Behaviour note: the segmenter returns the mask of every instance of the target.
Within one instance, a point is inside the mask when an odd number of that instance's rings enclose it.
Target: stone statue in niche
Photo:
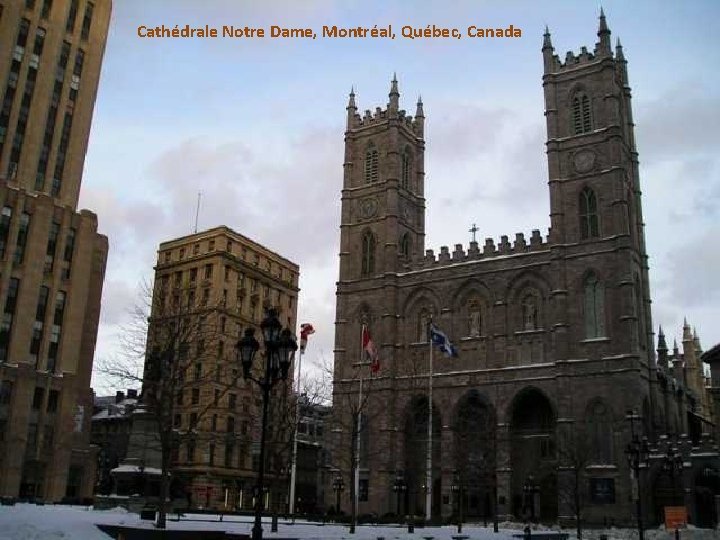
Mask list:
[[[468,304],[468,336],[473,337],[477,337],[481,335],[482,327],[482,319],[480,306],[477,300],[471,300]]]

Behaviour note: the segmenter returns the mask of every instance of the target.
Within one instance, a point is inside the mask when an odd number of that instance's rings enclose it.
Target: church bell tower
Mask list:
[[[373,114],[367,109],[362,117],[358,112],[353,89],[349,96],[345,137],[344,173],[342,197],[340,263],[340,282],[375,278],[384,274],[401,271],[406,264],[424,253],[424,224],[425,218],[424,179],[424,117],[422,101],[418,100],[414,119],[399,108],[399,94],[397,78],[393,76],[387,109],[376,108]]]

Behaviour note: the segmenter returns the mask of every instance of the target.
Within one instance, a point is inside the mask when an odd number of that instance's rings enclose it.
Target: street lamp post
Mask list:
[[[398,520],[401,524],[401,518],[402,514],[401,509],[401,502],[403,495],[407,488],[403,472],[397,469],[393,486],[393,490],[396,495],[396,511],[398,516]]]
[[[336,515],[340,515],[340,499],[342,491],[344,491],[344,481],[342,475],[338,472],[333,481],[333,491],[335,491],[336,499]]]
[[[523,491],[525,499],[525,503],[530,509],[530,520],[535,522],[536,516],[535,508],[536,496],[540,490],[539,486],[535,484],[533,475],[529,475],[526,482],[523,486]]]
[[[641,441],[635,433],[634,428],[634,421],[640,418],[635,411],[629,411],[626,417],[630,422],[631,426],[631,440],[628,444],[625,451],[628,461],[629,466],[634,475],[637,485],[636,508],[639,540],[644,540],[644,535],[642,517],[641,484],[640,479],[640,470],[648,466],[649,458],[649,446],[646,436]]]
[[[673,493],[673,504],[685,506],[682,488],[679,493],[680,497],[677,497],[678,494],[676,480],[676,476],[679,476],[681,489],[682,487],[682,481],[683,459],[682,454],[677,446],[669,446],[663,464],[663,469],[670,473]],[[675,539],[679,540],[680,536],[679,530],[676,526],[675,531]],[[679,499],[678,503],[675,499]]]
[[[255,490],[255,519],[252,531],[252,540],[262,540],[263,535],[262,526],[262,515],[264,508],[264,478],[266,431],[269,399],[271,390],[278,381],[287,379],[292,354],[298,348],[295,339],[290,330],[286,328],[283,330],[277,316],[277,310],[270,309],[261,324],[264,344],[265,367],[264,374],[259,378],[255,378],[252,374],[252,366],[254,357],[260,347],[258,342],[254,337],[254,328],[250,327],[246,329],[243,337],[237,345],[239,359],[242,366],[244,379],[253,381],[261,388],[263,395],[261,436],[258,475]]]
[[[458,517],[457,530],[458,534],[462,534],[463,514],[463,506],[462,481],[459,473],[456,469],[453,472],[453,482],[450,487],[453,494],[455,494],[456,499],[458,502]]]

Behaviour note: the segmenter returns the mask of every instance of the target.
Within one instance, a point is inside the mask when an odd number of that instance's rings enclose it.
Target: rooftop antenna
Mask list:
[[[201,201],[201,192],[198,192],[197,200],[196,213],[195,220],[194,233],[197,233],[199,212]]]

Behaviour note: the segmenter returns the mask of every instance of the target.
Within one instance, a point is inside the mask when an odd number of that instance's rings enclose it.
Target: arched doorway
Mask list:
[[[459,512],[462,503],[462,515],[471,518],[490,520],[494,514],[496,451],[496,423],[495,412],[476,390],[471,390],[460,399],[455,410],[453,429],[453,461],[456,473],[456,478],[462,485],[462,496],[453,501],[453,513]]]
[[[406,412],[405,433],[405,462],[406,500],[403,506],[407,514],[425,516],[426,497],[428,430],[429,404],[427,396],[416,396],[411,401]],[[432,461],[433,497],[432,516],[439,516],[441,511],[441,486],[440,481],[441,461],[441,417],[435,403],[433,403],[432,428]]]
[[[511,506],[513,514],[518,518],[537,521],[555,521],[558,513],[557,492],[557,463],[555,435],[556,427],[556,419],[554,411],[547,397],[537,388],[526,388],[515,397],[511,410],[511,429],[512,493]]]

